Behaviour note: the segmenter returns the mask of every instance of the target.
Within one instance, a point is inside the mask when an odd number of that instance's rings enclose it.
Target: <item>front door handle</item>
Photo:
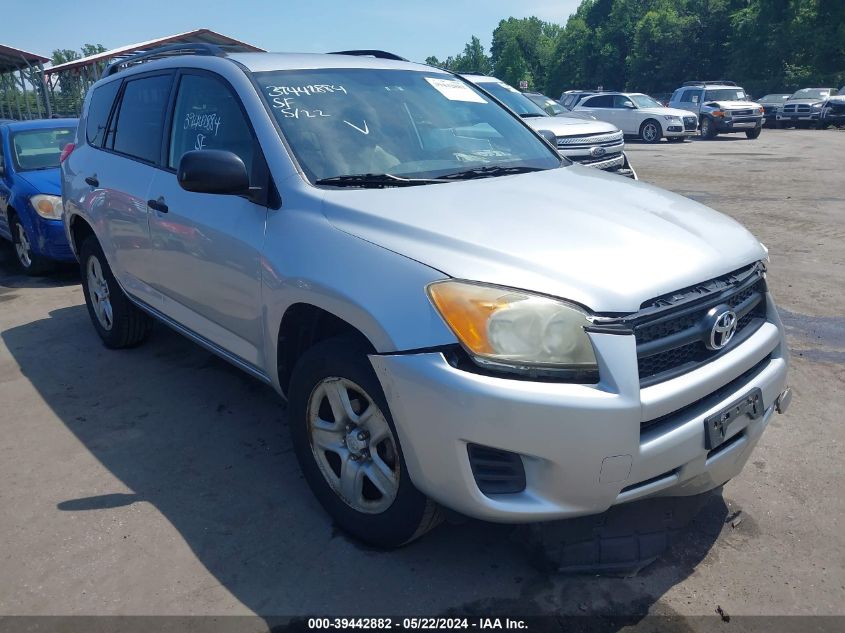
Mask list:
[[[148,200],[147,205],[154,210],[161,213],[168,213],[169,209],[162,196],[155,200]]]
[[[87,184],[93,187],[99,187],[99,182],[96,176],[96,174],[89,176],[84,179]]]

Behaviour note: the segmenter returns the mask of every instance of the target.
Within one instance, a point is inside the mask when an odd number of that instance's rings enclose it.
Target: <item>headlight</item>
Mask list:
[[[674,121],[679,122],[682,120],[681,117],[673,115],[664,115],[664,118],[669,121]]]
[[[815,103],[810,106],[813,108],[818,109],[822,108],[824,104],[823,102],[818,102],[820,103]]]
[[[31,205],[40,216],[47,219],[61,219],[63,212],[63,206],[61,197],[53,195],[39,195],[31,196],[30,201]]]
[[[535,373],[539,368],[554,372],[597,371],[596,357],[590,340],[584,328],[591,324],[585,312],[574,304],[516,290],[450,280],[431,284],[426,288],[433,304],[475,362],[480,365],[526,373]]]

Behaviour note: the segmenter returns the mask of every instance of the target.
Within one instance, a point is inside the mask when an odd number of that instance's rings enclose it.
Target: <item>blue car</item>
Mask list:
[[[13,242],[19,265],[26,274],[39,275],[48,272],[57,261],[76,261],[68,243],[62,223],[62,204],[59,166],[61,153],[74,140],[78,119],[66,118],[0,123],[0,236]]]

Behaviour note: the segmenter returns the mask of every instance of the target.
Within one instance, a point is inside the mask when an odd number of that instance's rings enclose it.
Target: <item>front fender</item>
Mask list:
[[[378,353],[384,353],[433,347],[456,343],[456,338],[429,301],[425,289],[429,283],[447,278],[443,273],[413,260],[341,231],[330,224],[321,213],[288,207],[269,212],[265,246],[262,256],[262,300],[264,312],[266,370],[278,390],[277,341],[283,315],[292,305],[304,303],[320,308],[349,323],[367,338]]]

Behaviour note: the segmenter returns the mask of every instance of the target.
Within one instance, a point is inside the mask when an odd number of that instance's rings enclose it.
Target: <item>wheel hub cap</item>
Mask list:
[[[331,488],[347,505],[360,512],[373,514],[384,512],[393,502],[398,494],[400,473],[398,446],[392,430],[384,414],[373,400],[360,386],[345,378],[331,377],[322,380],[315,387],[308,402],[307,421],[312,454],[321,473]]]

